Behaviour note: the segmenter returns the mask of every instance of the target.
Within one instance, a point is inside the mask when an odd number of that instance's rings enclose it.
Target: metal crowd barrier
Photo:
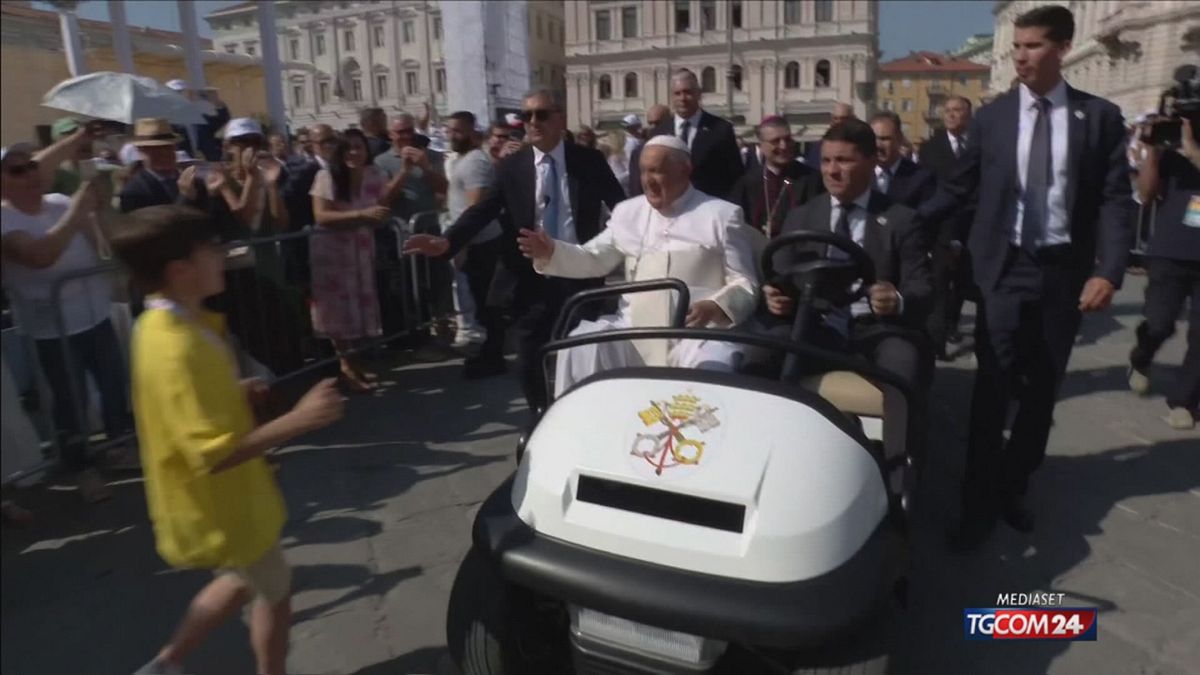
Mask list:
[[[311,321],[311,256],[306,247],[299,259],[300,242],[310,242],[313,237],[334,235],[339,231],[310,226],[300,231],[228,242],[225,292],[217,298],[223,298],[229,333],[233,337],[243,376],[264,375],[272,385],[328,367],[339,359],[339,354],[293,353],[290,359],[273,354],[281,344],[284,350],[297,346],[284,344],[290,340],[323,340],[313,337]],[[438,316],[431,304],[434,266],[448,264],[418,256],[406,257],[401,253],[405,240],[415,232],[420,221],[436,216],[440,211],[424,211],[405,219],[397,218],[373,229],[376,245],[372,264],[380,315],[380,336],[364,339],[343,354],[354,355],[430,329]],[[121,280],[121,267],[110,262],[95,267],[69,272],[56,279],[51,288],[51,298],[61,355],[69,376],[67,392],[51,391],[52,396],[68,395],[80,438],[70,439],[84,444],[85,452],[98,452],[133,440],[133,433],[92,444],[87,392],[79,390],[78,365],[72,353],[63,306],[63,290],[71,283],[100,277],[108,284]],[[61,430],[52,425],[52,444],[56,456],[33,467],[0,478],[5,485],[51,469],[61,452]],[[356,246],[354,279],[361,282],[364,259]],[[295,323],[280,325],[271,322],[293,310]],[[380,249],[379,242],[394,238],[394,250]],[[303,331],[302,337],[279,332],[290,329]],[[140,306],[141,297],[129,298],[136,311]],[[258,364],[269,368],[270,373],[254,372]],[[297,271],[308,275],[295,284]],[[126,362],[126,394],[129,390],[128,366]],[[385,313],[394,320],[386,323]],[[270,370],[270,365],[286,366]]]

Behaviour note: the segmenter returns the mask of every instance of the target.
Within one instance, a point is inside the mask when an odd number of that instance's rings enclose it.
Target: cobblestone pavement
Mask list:
[[[934,390],[932,447],[915,529],[914,574],[896,670],[913,674],[1200,673],[1200,432],[1173,432],[1162,420],[1166,410],[1160,394],[1138,399],[1124,388],[1124,365],[1141,305],[1142,277],[1131,277],[1111,313],[1087,318],[1056,415],[1049,456],[1035,479],[1030,499],[1038,515],[1037,531],[1028,537],[1002,527],[983,550],[972,556],[951,556],[942,545],[943,531],[955,516],[973,362],[968,353],[940,368]],[[385,375],[392,383],[378,396],[352,399],[346,422],[281,452],[279,476],[291,511],[284,547],[295,572],[295,612],[289,671],[297,675],[453,673],[444,649],[445,606],[454,572],[467,546],[474,507],[512,470],[516,428],[525,415],[514,377],[463,382],[457,361],[401,366]],[[117,476],[117,499],[85,510],[64,486],[24,490],[17,498],[37,512],[38,524],[28,531],[4,530],[0,670],[5,675],[126,675],[147,660],[167,636],[192,595],[207,579],[203,572],[172,572],[156,557],[138,476]],[[1099,640],[1094,643],[967,643],[962,639],[962,608],[994,605],[997,593],[1036,590],[1065,591],[1070,604],[1100,607]],[[246,630],[236,622],[220,629],[189,663],[189,672],[199,675],[236,675],[253,672]],[[1164,349],[1153,378],[1158,386],[1179,369],[1183,338],[1178,334]]]

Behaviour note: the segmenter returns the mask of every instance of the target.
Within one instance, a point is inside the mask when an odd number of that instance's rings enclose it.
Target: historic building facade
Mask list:
[[[1072,0],[1062,3],[1074,13],[1076,26],[1073,48],[1065,60],[1065,77],[1072,86],[1108,99],[1120,106],[1127,120],[1143,112],[1156,107],[1160,93],[1173,83],[1172,74],[1179,65],[1200,62],[1200,3],[1190,0]],[[1042,3],[1031,0],[1003,0],[995,4],[996,29],[992,63],[992,91],[1001,92],[1010,86],[1015,76],[1011,53],[1014,19],[1020,14]]]
[[[654,103],[670,104],[670,72],[685,67],[696,73],[705,92],[703,106],[716,114],[733,119],[744,132],[774,113],[786,115],[800,138],[816,139],[826,130],[832,105],[839,101],[851,103],[860,117],[872,110],[878,49],[878,4],[876,0],[768,0],[757,2],[734,0],[568,0],[565,4],[568,120],[572,129],[584,124],[604,128],[614,127],[627,112],[642,115]]]
[[[447,75],[444,49],[447,40],[478,38],[455,33],[455,27],[444,25],[439,1],[413,0],[317,2],[282,0],[276,4],[278,47],[281,60],[312,64],[313,68],[303,71],[285,69],[283,79],[285,111],[293,127],[322,122],[341,128],[357,122],[358,111],[366,107],[383,107],[389,114],[401,111],[419,114],[427,103],[440,115],[448,114]],[[530,81],[561,89],[564,68],[561,43],[563,28],[561,0],[526,1],[528,23],[514,39],[529,38]],[[246,2],[213,12],[205,17],[214,32],[214,48],[233,54],[261,54],[255,2]],[[559,36],[557,51],[551,36]]]
[[[902,58],[880,64],[878,82],[878,108],[896,112],[902,121],[904,134],[915,143],[928,138],[941,126],[942,107],[949,96],[962,96],[971,100],[973,106],[978,107],[988,92],[989,67],[964,58],[930,52],[916,52]]]

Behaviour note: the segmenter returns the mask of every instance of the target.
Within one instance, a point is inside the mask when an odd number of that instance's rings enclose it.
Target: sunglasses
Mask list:
[[[21,177],[28,173],[35,172],[38,170],[39,165],[37,161],[32,160],[27,163],[22,165],[9,167],[6,171],[9,174],[15,177]]]
[[[519,118],[524,122],[529,122],[536,119],[539,122],[546,122],[557,110],[547,109],[536,109],[534,110],[522,110],[519,114]]]

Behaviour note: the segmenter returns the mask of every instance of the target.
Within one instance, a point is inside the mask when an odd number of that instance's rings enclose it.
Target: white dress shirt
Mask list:
[[[850,213],[849,222],[851,239],[860,247],[864,245],[866,222],[869,211],[868,206],[872,190],[868,189],[852,202],[856,206]],[[830,231],[837,233],[837,225],[843,210],[841,203],[836,197],[830,195],[831,206]],[[864,298],[854,303],[851,308],[851,314],[855,317],[871,314],[868,300]]]
[[[545,227],[543,220],[548,198],[551,192],[548,188],[549,164],[544,158],[548,155],[553,158],[558,179],[560,199],[557,226],[554,230],[556,239],[573,243],[578,243],[570,202],[568,177],[565,159],[564,143],[561,139],[559,144],[548,154],[533,146],[533,152],[536,181],[535,202],[537,224]]]
[[[686,120],[689,124],[689,128],[687,144],[690,149],[695,139],[703,112],[699,107],[692,117]],[[674,122],[674,136],[679,137],[682,126],[685,119],[676,114],[673,116]]]
[[[1051,102],[1051,110],[1049,115],[1052,157],[1052,185],[1048,188],[1047,220],[1043,236],[1039,238],[1038,246],[1046,246],[1070,243],[1069,217],[1066,201],[1066,189],[1068,177],[1068,149],[1069,121],[1066,82],[1060,80],[1059,84],[1044,96]],[[1036,97],[1023,82],[1019,89],[1019,131],[1017,151],[1018,168],[1022,197],[1018,198],[1012,240],[1015,245],[1020,246],[1024,209],[1023,193],[1026,180],[1032,137],[1037,115]]]
[[[891,166],[887,167],[877,165],[875,170],[876,176],[876,189],[885,194],[889,191],[891,181],[894,177],[894,173],[900,162],[900,158],[898,158]]]
[[[947,130],[946,133],[952,152],[956,158],[960,156],[967,140],[967,135],[964,133],[957,136]]]

